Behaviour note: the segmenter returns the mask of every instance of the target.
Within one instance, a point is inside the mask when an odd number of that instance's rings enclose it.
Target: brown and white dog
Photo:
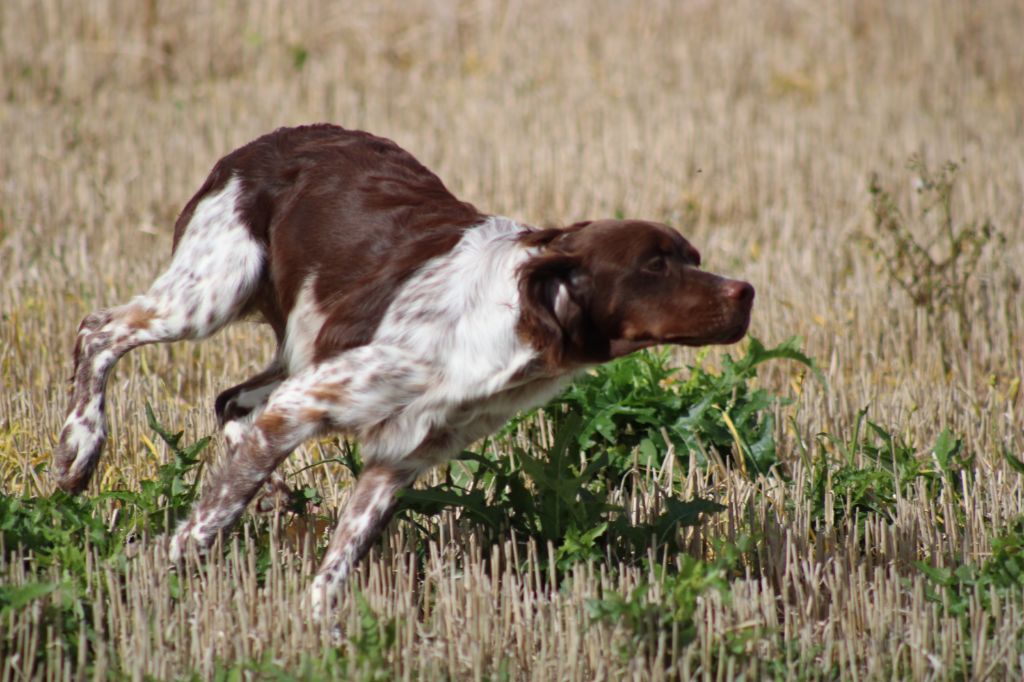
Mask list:
[[[558,393],[578,370],[657,344],[699,345],[738,342],[748,327],[755,290],[748,284],[699,270],[700,255],[678,232],[662,224],[632,220],[585,221],[563,229],[536,229],[481,212],[455,198],[435,175],[390,140],[328,124],[274,131],[222,158],[176,221],[172,263],[147,292],[124,305],[90,314],[81,324],[76,343],[70,407],[54,458],[57,485],[70,492],[82,492],[92,475],[106,437],[104,391],[111,368],[129,350],[148,343],[205,338],[247,313],[259,313],[277,335],[278,351],[266,370],[219,395],[215,405],[229,453],[221,467],[207,479],[202,498],[170,539],[170,556],[177,561],[189,542],[203,550],[231,526],[289,453],[307,439],[336,430],[359,438],[365,463],[312,587],[315,607],[327,604],[390,519],[397,491],[504,423],[516,411],[543,403]]]

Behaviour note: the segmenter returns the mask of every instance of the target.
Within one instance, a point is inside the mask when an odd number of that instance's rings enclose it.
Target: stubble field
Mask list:
[[[232,676],[361,679],[1024,679],[1024,6],[1017,2],[145,2],[8,0],[0,4],[0,679],[207,678]],[[701,251],[708,269],[751,281],[758,289],[751,334],[770,348],[799,336],[823,378],[800,362],[772,358],[732,385],[707,419],[731,427],[718,447],[699,435],[633,441],[637,426],[623,420],[622,440],[564,449],[581,460],[544,470],[582,474],[595,456],[612,452],[601,473],[566,503],[580,513],[570,521],[530,518],[463,461],[421,483],[449,494],[457,483],[502,513],[522,512],[509,524],[481,521],[465,502],[433,514],[422,497],[394,522],[346,591],[335,639],[301,609],[303,592],[353,477],[343,461],[352,448],[336,438],[307,444],[284,465],[295,488],[309,492],[305,512],[252,515],[205,566],[170,576],[157,539],[175,505],[186,503],[196,472],[178,453],[180,480],[151,497],[99,498],[100,491],[138,492],[160,476],[171,449],[147,423],[146,403],[170,432],[183,431],[182,446],[213,435],[200,460],[221,454],[212,400],[265,365],[274,346],[269,330],[244,322],[201,344],[147,347],[127,356],[110,377],[110,442],[85,502],[49,497],[54,491],[45,469],[63,421],[74,331],[83,316],[143,291],[168,261],[174,218],[221,154],[281,125],[328,121],[393,138],[442,178],[459,198],[534,225],[627,215],[676,225]],[[553,406],[473,450],[517,477],[522,463],[544,461],[584,400]],[[730,349],[672,351],[671,363],[684,369],[647,386],[646,407],[686,391],[691,372],[712,382],[751,349],[747,340]],[[640,542],[622,526],[655,523],[670,501],[712,500],[724,508]],[[746,425],[731,410],[756,390],[790,400],[761,405]],[[548,482],[523,464],[525,491],[542,500]],[[774,455],[758,459],[754,430]]]

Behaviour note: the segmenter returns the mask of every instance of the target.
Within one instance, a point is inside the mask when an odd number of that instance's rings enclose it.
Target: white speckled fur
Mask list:
[[[370,346],[400,349],[410,367],[429,371],[430,380],[402,412],[394,417],[395,428],[384,429],[380,437],[363,444],[367,459],[399,462],[417,447],[431,429],[446,428],[455,436],[452,455],[478,436],[473,424],[480,418],[503,421],[517,410],[545,401],[565,383],[551,380],[514,399],[504,394],[537,356],[535,349],[521,340],[516,332],[519,310],[516,270],[531,254],[515,238],[525,228],[505,218],[491,218],[480,227],[468,231],[452,252],[427,263],[393,301]],[[537,381],[538,377],[525,376],[520,383]]]
[[[198,203],[168,269],[154,283],[146,294],[134,297],[128,304],[92,314],[84,320],[79,332],[72,398],[55,456],[55,471],[63,487],[73,489],[80,487],[78,481],[87,481],[106,439],[105,412],[105,391],[107,379],[117,360],[132,349],[148,343],[207,337],[236,318],[258,279],[265,261],[265,248],[254,240],[240,217],[237,206],[242,182],[233,177],[222,189],[206,197]]]
[[[496,217],[468,232],[451,252],[427,263],[402,289],[389,308],[371,343],[298,371],[273,391],[261,413],[283,417],[298,431],[311,433],[328,428],[360,436],[366,462],[381,462],[404,468],[425,468],[411,459],[428,435],[441,429],[451,436],[450,452],[431,452],[429,464],[440,462],[509,417],[513,412],[543,402],[556,393],[569,379],[532,377],[523,372],[536,358],[536,351],[516,335],[519,309],[516,269],[531,253],[515,239],[524,228],[509,220]],[[289,340],[293,348],[310,348],[320,327],[289,322]],[[324,315],[303,305],[300,316],[323,323]],[[322,421],[305,423],[301,414],[322,414]],[[293,358],[304,358],[299,364],[309,364],[306,351],[297,351]],[[533,383],[533,390],[510,392],[524,383]]]
[[[237,177],[231,179],[222,190],[205,198],[198,203],[189,224],[178,245],[170,267],[156,280],[148,293],[135,299],[133,303],[157,308],[160,314],[150,330],[156,341],[172,338],[189,329],[191,338],[206,338],[235,318],[257,280],[265,260],[265,248],[254,240],[238,212],[237,205],[241,191],[241,182]]]

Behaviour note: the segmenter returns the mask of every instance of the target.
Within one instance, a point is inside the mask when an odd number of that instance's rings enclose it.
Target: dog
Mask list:
[[[202,552],[234,522],[291,451],[309,438],[338,431],[359,438],[365,462],[310,590],[317,613],[333,604],[341,585],[385,527],[396,505],[396,493],[476,440],[494,432],[515,412],[539,405],[557,395],[578,371],[656,344],[704,345],[734,343],[746,335],[755,294],[751,284],[702,271],[699,252],[672,227],[642,220],[596,220],[543,230],[484,213],[452,196],[440,179],[394,142],[363,132],[321,124],[275,130],[222,158],[176,220],[171,263],[145,293],[120,306],[95,312],[84,318],[77,334],[69,410],[53,460],[57,486],[74,494],[85,490],[106,439],[105,386],[112,367],[123,354],[144,344],[206,338],[236,319],[255,314],[270,325],[279,347],[264,371],[218,395],[214,405],[229,455],[207,480],[200,499],[169,540],[169,557],[178,562],[189,545]]]

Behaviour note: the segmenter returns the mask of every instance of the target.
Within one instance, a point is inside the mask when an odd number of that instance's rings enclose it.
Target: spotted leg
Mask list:
[[[236,210],[239,182],[234,181],[198,202],[176,250],[170,266],[154,283],[148,292],[121,306],[92,313],[82,321],[76,341],[70,403],[67,415],[54,456],[54,472],[57,485],[67,491],[78,494],[86,487],[95,468],[107,435],[105,419],[105,391],[108,377],[118,359],[130,350],[145,344],[207,337],[238,317],[258,284],[265,258],[265,248],[253,238]]]
[[[345,581],[386,527],[397,506],[396,493],[414,482],[420,473],[447,461],[469,443],[491,433],[507,420],[507,414],[482,414],[458,428],[435,430],[430,437],[402,459],[382,455],[388,439],[371,439],[363,443],[363,451],[368,463],[359,478],[337,525],[329,547],[310,589],[311,612],[316,619],[323,620],[335,603]]]
[[[223,431],[229,450],[225,462],[206,483],[203,494],[188,519],[177,528],[170,542],[170,559],[178,561],[188,544],[194,544],[199,552],[208,548],[220,533],[234,524],[260,488],[292,450],[304,441],[327,430],[362,434],[385,432],[397,434],[387,451],[393,455],[411,452],[426,433],[426,425],[386,425],[398,419],[404,408],[423,392],[430,379],[430,369],[414,362],[404,351],[388,347],[362,346],[289,378],[270,396],[266,405],[253,419],[228,422]]]
[[[269,366],[257,375],[220,393],[215,402],[215,410],[219,424],[222,428],[232,421],[245,419],[262,408],[271,394],[287,377],[287,371],[278,357]],[[260,512],[271,512],[282,504],[286,504],[292,499],[292,492],[281,472],[275,471],[268,480],[256,504]]]
[[[369,465],[361,472],[337,526],[326,554],[310,589],[312,612],[315,618],[322,618],[333,605],[339,591],[353,569],[365,555],[387,525],[396,508],[396,492],[414,482],[419,470],[378,463]]]

